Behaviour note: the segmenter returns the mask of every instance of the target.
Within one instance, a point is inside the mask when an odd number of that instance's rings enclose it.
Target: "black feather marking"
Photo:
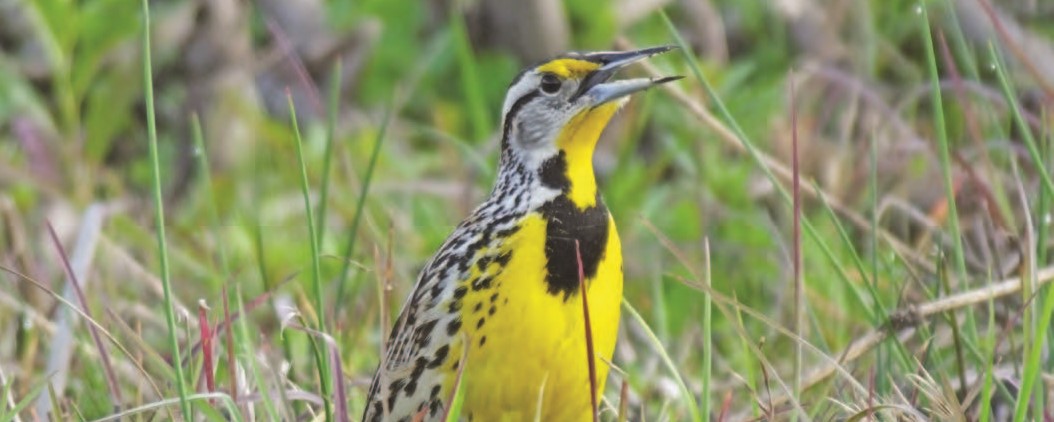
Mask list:
[[[460,318],[456,318],[447,324],[447,331],[448,335],[452,336],[456,335],[461,326],[462,323]]]
[[[609,235],[609,214],[598,193],[595,206],[581,210],[565,195],[561,195],[542,206],[540,210],[547,223],[545,248],[547,273],[546,280],[548,293],[554,295],[563,294],[565,301],[579,290],[578,265],[575,248],[577,239],[582,260],[583,271],[586,279],[594,278],[600,263],[603,259]]]

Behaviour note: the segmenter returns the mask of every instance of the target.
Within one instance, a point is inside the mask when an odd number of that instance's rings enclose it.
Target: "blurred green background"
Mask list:
[[[649,60],[660,75],[687,75],[681,82],[636,96],[607,129],[595,157],[600,187],[621,231],[625,255],[626,301],[642,318],[625,313],[601,416],[603,420],[902,419],[1054,420],[1054,357],[1051,241],[1054,70],[1054,3],[1045,0],[963,1],[840,0],[535,0],[513,1],[178,0],[150,2],[153,97],[172,300],[164,301],[143,72],[143,13],[140,3],[126,0],[0,0],[0,320],[0,418],[96,419],[110,415],[145,420],[178,416],[176,377],[164,309],[172,306],[189,391],[234,395],[237,408],[199,399],[193,407],[198,419],[302,420],[325,416],[323,402],[335,398],[317,338],[287,324],[316,327],[320,315],[339,353],[350,419],[360,416],[381,341],[423,264],[456,225],[489,192],[497,161],[501,103],[510,79],[525,65],[567,50],[607,50],[683,43],[683,50]],[[802,235],[797,241],[790,195],[795,132],[801,181]],[[48,224],[53,226],[83,290],[83,300],[74,295]],[[82,303],[104,334],[99,342],[69,309]],[[315,274],[305,194],[311,204],[320,265]],[[304,187],[290,106],[295,105],[307,180]],[[243,311],[228,342],[224,311],[225,290],[231,313]],[[795,291],[795,253],[801,254],[801,290]],[[208,354],[200,351],[210,327],[216,335]],[[972,299],[947,305],[955,293]],[[208,359],[215,377],[203,376]]]

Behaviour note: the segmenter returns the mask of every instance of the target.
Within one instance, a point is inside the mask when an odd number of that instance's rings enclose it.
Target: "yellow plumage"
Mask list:
[[[593,151],[602,131],[629,94],[672,79],[651,80],[637,79],[605,83],[619,67],[670,48],[663,47],[624,53],[571,54],[525,70],[511,85],[503,112],[502,155],[497,184],[488,199],[463,221],[424,268],[388,342],[388,350],[370,388],[364,421],[442,420],[457,386],[463,396],[462,419],[478,421],[590,421],[593,414],[581,281],[588,299],[596,374],[596,394],[602,394],[617,336],[623,280],[621,246],[614,221],[599,196],[592,165]]]
[[[535,412],[539,412],[542,421],[573,421],[590,420],[590,387],[582,305],[579,297],[565,301],[562,296],[553,296],[537,286],[541,280],[532,280],[545,272],[544,238],[547,224],[540,215],[526,217],[520,231],[510,239],[509,247],[519,250],[498,279],[508,297],[503,310],[488,318],[478,330],[473,319],[468,319],[470,348],[463,376],[464,408],[470,411],[474,420],[490,421],[509,420],[535,420]],[[596,359],[598,393],[602,393],[609,367],[601,358],[610,359],[617,334],[622,287],[621,246],[612,220],[605,256],[595,277],[586,281]],[[465,309],[475,309],[470,299]],[[479,341],[484,338],[485,346],[478,347]]]

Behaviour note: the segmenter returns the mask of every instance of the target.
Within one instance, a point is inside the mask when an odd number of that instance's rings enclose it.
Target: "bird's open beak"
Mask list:
[[[590,74],[582,81],[576,94],[572,98],[572,102],[581,97],[590,98],[590,103],[595,106],[618,99],[653,86],[680,79],[684,76],[672,76],[657,78],[635,78],[608,82],[613,75],[626,66],[654,55],[665,53],[677,47],[674,46],[661,46],[626,52],[608,52],[591,54],[588,59],[597,62],[602,63],[601,67]]]

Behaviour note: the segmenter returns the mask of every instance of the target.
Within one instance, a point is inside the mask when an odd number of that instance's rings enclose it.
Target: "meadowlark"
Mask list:
[[[657,47],[628,52],[568,53],[523,70],[512,82],[504,102],[500,162],[496,183],[488,199],[463,220],[422,270],[387,342],[386,352],[369,390],[363,421],[440,420],[456,386],[463,397],[461,418],[478,421],[579,421],[592,419],[591,384],[602,393],[617,335],[623,280],[621,247],[615,224],[598,191],[592,164],[593,152],[603,129],[631,94],[681,77],[643,78],[608,81],[619,69],[650,56],[668,51],[672,47]],[[591,382],[581,286],[584,279],[594,351],[595,383]]]

